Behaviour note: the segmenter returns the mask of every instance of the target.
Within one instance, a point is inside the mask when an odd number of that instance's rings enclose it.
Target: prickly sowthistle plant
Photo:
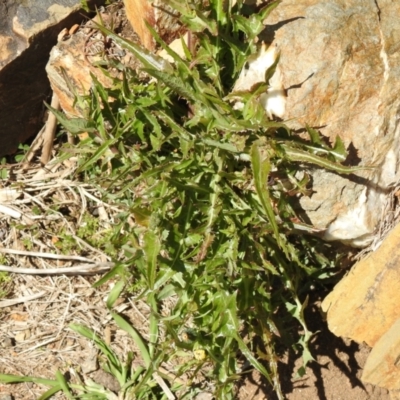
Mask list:
[[[111,295],[110,307],[125,284],[144,298],[151,307],[150,322],[151,339],[147,351],[151,362],[135,377],[141,380],[139,385],[127,385],[126,393],[137,398],[155,398],[157,391],[151,376],[161,363],[187,351],[190,360],[177,368],[175,374],[195,377],[205,368],[206,380],[199,386],[185,387],[171,381],[171,390],[180,392],[181,398],[192,398],[198,390],[211,387],[218,399],[233,398],[233,383],[241,375],[244,358],[274,385],[277,395],[282,398],[277,372],[275,344],[283,339],[287,345],[293,332],[301,332],[295,345],[302,352],[305,364],[313,358],[307,347],[312,334],[308,329],[303,314],[307,301],[306,291],[310,284],[332,275],[335,266],[319,250],[326,246],[313,238],[295,234],[296,228],[308,229],[295,212],[292,199],[309,193],[309,181],[304,162],[348,174],[353,171],[338,164],[344,157],[344,145],[338,140],[333,148],[325,145],[313,129],[307,128],[311,140],[305,142],[292,133],[284,124],[269,120],[257,97],[268,89],[268,79],[274,72],[275,64],[266,72],[266,80],[249,91],[236,94],[244,104],[243,110],[234,109],[230,92],[249,56],[257,52],[256,38],[263,29],[263,21],[277,3],[255,11],[238,0],[234,5],[222,0],[211,0],[204,2],[168,0],[169,4],[179,11],[181,21],[197,41],[194,50],[184,46],[185,60],[175,53],[153,32],[156,41],[175,61],[169,63],[100,25],[100,31],[139,59],[150,79],[140,79],[135,72],[114,62],[112,67],[121,69],[122,78],[115,78],[112,88],[103,88],[94,76],[91,94],[78,100],[86,106],[87,118],[69,120],[57,112],[60,122],[72,133],[88,132],[90,136],[75,148],[64,147],[64,157],[78,152],[80,176],[97,184],[107,202],[116,203],[127,211],[121,214],[112,240],[124,249],[116,268],[104,277],[99,284],[119,274],[123,278]],[[161,314],[161,304],[168,298],[174,299],[174,305],[167,316]],[[134,215],[135,228],[129,226],[128,217]],[[262,339],[256,346],[255,337]]]

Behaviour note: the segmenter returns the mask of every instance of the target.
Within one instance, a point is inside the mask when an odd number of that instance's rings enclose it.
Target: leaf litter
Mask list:
[[[81,238],[79,230],[87,214],[98,221],[98,229],[107,229],[113,220],[113,216],[119,211],[117,207],[105,204],[98,199],[95,187],[68,179],[76,167],[70,161],[47,168],[33,165],[29,170],[19,169],[17,165],[3,166],[11,178],[1,181],[0,195],[4,209],[0,209],[1,264],[11,267],[14,273],[9,277],[2,272],[0,276],[0,289],[7,299],[0,299],[0,373],[28,376],[39,376],[52,379],[58,369],[65,371],[78,369],[86,364],[98,358],[98,352],[93,350],[93,345],[67,327],[72,322],[91,327],[99,336],[108,338],[114,349],[122,358],[128,349],[135,351],[135,343],[112,320],[106,305],[107,296],[112,286],[112,281],[96,290],[92,285],[100,276],[96,266],[102,266],[109,270],[113,265],[109,258],[99,247],[95,247]],[[144,338],[148,339],[148,306],[142,301],[133,302],[128,298],[115,307],[115,311],[122,312],[128,319],[141,322],[137,328]],[[0,390],[13,394],[15,399],[37,399],[43,392],[43,387],[32,383],[21,383],[12,386],[0,384]],[[101,217],[93,211],[100,206],[105,210]],[[28,268],[31,273],[21,274],[17,271],[22,268]],[[83,264],[87,268],[83,270],[74,266]],[[72,276],[65,276],[67,270],[73,270]],[[140,364],[142,359],[139,355],[135,362]],[[45,273],[45,276],[34,273]]]

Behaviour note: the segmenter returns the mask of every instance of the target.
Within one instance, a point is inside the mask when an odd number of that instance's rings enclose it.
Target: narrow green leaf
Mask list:
[[[264,21],[269,15],[281,2],[281,0],[276,0],[278,1],[274,1],[268,4],[259,11],[256,16],[257,17],[262,21]],[[261,28],[261,30],[263,29],[265,28]]]
[[[156,346],[158,339],[158,329],[157,306],[157,302],[153,292],[148,297],[148,302],[150,306],[151,310],[150,316],[149,333],[149,340],[148,349],[150,357],[153,359],[153,358],[155,354]]]
[[[181,56],[174,51],[171,47],[164,42],[160,36],[152,26],[145,20],[145,22],[146,26],[158,44],[165,50],[168,55],[170,55],[175,62],[179,69],[179,67],[184,71],[186,76],[192,76],[194,72],[195,71],[191,71],[187,62],[181,58]]]
[[[95,74],[91,73],[90,74],[92,81],[92,91],[94,95],[98,95],[102,101],[102,107],[103,113],[106,113],[106,117],[113,126],[117,125],[117,121],[115,115],[116,115],[112,110],[110,106],[110,103],[109,94],[99,81],[97,78]]]
[[[115,302],[119,297],[125,285],[124,281],[120,280],[119,280],[114,286],[111,290],[108,296],[106,304],[108,309],[111,309],[113,306]]]
[[[266,71],[265,74],[265,82],[268,84],[273,75],[275,74],[276,68],[279,62],[280,58],[280,53],[278,53],[274,62]]]
[[[53,398],[54,394],[55,394],[61,391],[62,389],[60,385],[58,383],[57,385],[51,388],[41,395],[37,400],[47,400]]]
[[[113,368],[113,374],[118,380],[120,377],[121,364],[117,356],[111,348],[100,338],[90,329],[85,326],[81,324],[70,324],[69,327],[76,332],[90,340],[93,340],[95,344],[99,349],[107,358],[110,364]]]
[[[284,148],[285,155],[288,159],[292,161],[303,162],[312,164],[317,165],[328,170],[331,170],[343,174],[353,174],[358,171],[367,170],[372,170],[377,167],[372,166],[350,167],[344,166],[340,164],[330,161],[325,158],[320,157],[299,149],[286,145],[282,145],[283,150]]]
[[[179,135],[179,137],[186,141],[193,141],[194,137],[194,135],[173,120],[172,117],[162,110],[158,110],[159,115],[163,121],[171,127],[175,133]]]
[[[114,268],[104,275],[103,277],[93,284],[93,287],[96,288],[102,285],[114,277],[118,275],[122,275],[124,271],[124,266],[121,264],[117,264]]]
[[[8,374],[0,374],[0,382],[7,383],[15,383],[28,382],[32,382],[38,384],[40,384],[52,387],[59,386],[59,383],[55,380],[46,379],[29,376],[20,376]]]
[[[151,361],[150,355],[147,346],[144,341],[140,335],[128,322],[115,312],[110,312],[117,325],[131,336],[135,342],[139,349],[142,357],[145,364],[146,368],[149,368]]]
[[[253,354],[250,350],[246,345],[243,340],[239,335],[235,335],[237,336],[235,338],[238,344],[239,348],[243,354],[254,368],[256,368],[272,385],[272,380],[270,375],[269,373],[261,363],[255,358]]]
[[[111,139],[106,141],[100,146],[97,149],[85,163],[79,167],[79,172],[87,170],[90,166],[94,164],[98,161],[103,157],[110,156],[111,159],[114,156],[110,149],[114,143],[114,139]]]
[[[65,378],[62,373],[58,370],[57,369],[56,376],[57,382],[58,382],[64,394],[68,399],[72,399],[73,400],[74,398],[71,392],[68,384]]]
[[[157,262],[157,258],[159,254],[161,246],[158,238],[154,232],[147,231],[143,238],[144,243],[143,250],[146,256],[147,266],[147,277],[149,288],[153,290],[156,279]]]
[[[306,129],[310,137],[312,143],[315,144],[321,145],[322,144],[321,139],[319,132],[308,125],[306,125]]]
[[[269,195],[269,191],[267,185],[270,169],[270,164],[266,152],[263,158],[261,155],[259,145],[256,141],[252,146],[251,151],[251,159],[253,174],[254,181],[257,193],[260,199],[261,203],[274,232],[275,238],[278,244],[282,247],[282,242],[279,233],[279,229],[276,220],[275,213],[274,213]]]

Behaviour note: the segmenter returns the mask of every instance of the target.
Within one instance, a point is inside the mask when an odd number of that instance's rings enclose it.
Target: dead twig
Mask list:
[[[57,122],[56,117],[51,111],[48,116],[48,119],[46,123],[45,130],[43,134],[43,144],[41,160],[41,165],[46,165],[50,159],[51,151],[52,151]],[[59,100],[56,94],[53,92],[51,103],[51,107],[57,110],[59,109]]]

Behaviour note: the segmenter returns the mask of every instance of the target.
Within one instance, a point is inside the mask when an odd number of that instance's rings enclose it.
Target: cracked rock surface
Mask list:
[[[365,246],[372,240],[374,230],[379,222],[390,186],[399,179],[398,164],[400,98],[398,94],[400,85],[400,3],[387,0],[332,0],[328,2],[317,0],[283,0],[265,21],[267,26],[262,38],[267,42],[273,42],[281,53],[279,68],[284,86],[287,91],[286,113],[283,118],[292,128],[301,129],[307,124],[318,129],[333,142],[338,134],[347,146],[351,145],[353,150],[348,161],[350,165],[373,165],[375,169],[362,172],[353,177],[338,179],[332,174],[326,174],[322,180],[317,176],[314,183],[315,194],[310,198],[303,197],[300,201],[312,223],[322,229],[326,229],[325,238],[329,240],[338,239],[359,247]]]

